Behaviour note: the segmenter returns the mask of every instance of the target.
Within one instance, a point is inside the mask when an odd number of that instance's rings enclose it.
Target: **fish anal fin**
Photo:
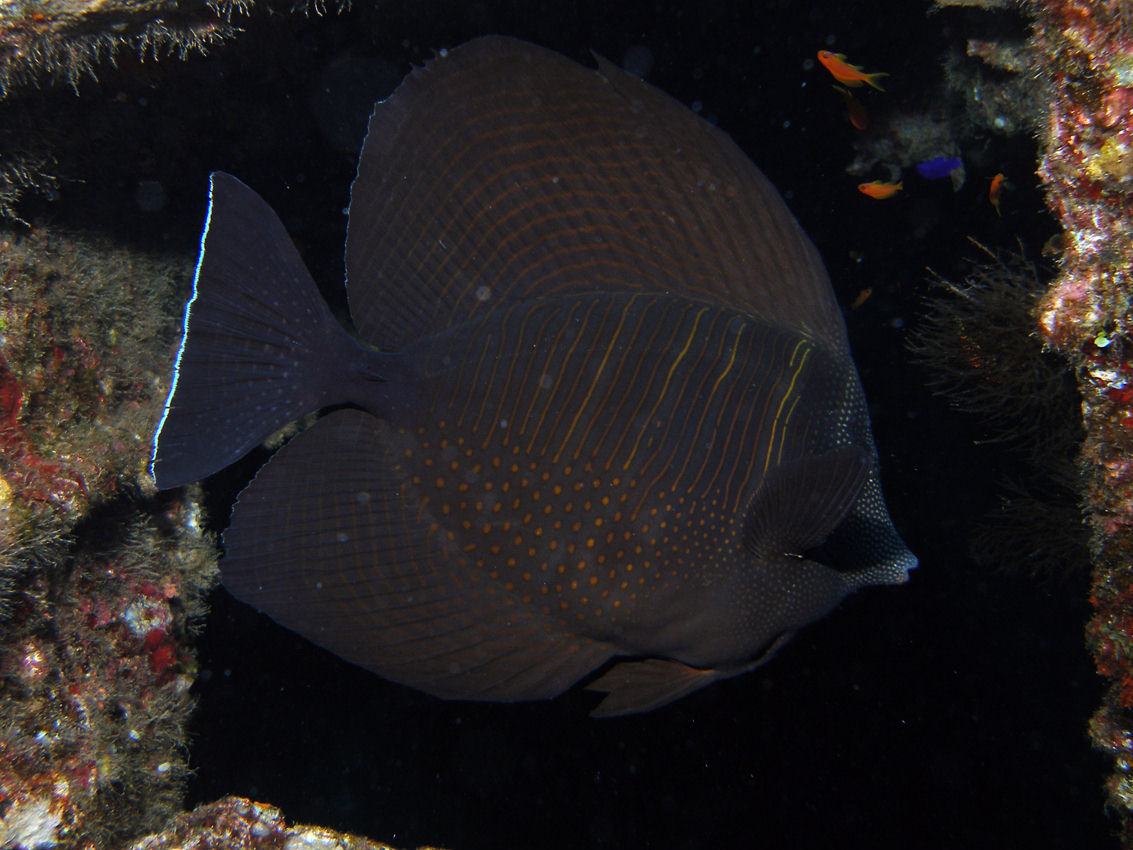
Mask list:
[[[719,679],[733,675],[713,669],[699,669],[674,660],[650,658],[651,659],[618,661],[610,670],[588,685],[586,689],[606,693],[605,697],[591,713],[591,717],[611,717],[648,711],[670,703]]]

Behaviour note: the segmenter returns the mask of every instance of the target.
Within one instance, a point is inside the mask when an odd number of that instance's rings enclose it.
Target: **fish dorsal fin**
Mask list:
[[[798,555],[823,543],[851,510],[869,477],[872,464],[870,456],[864,449],[847,445],[780,465],[767,474],[748,511],[745,528],[747,545],[760,557],[769,558],[784,554]]]
[[[375,106],[352,188],[346,255],[349,300],[354,324],[371,344],[393,349],[508,302],[549,294],[592,291],[661,291],[725,304],[846,349],[844,325],[819,256],[773,187],[728,136],[667,95],[602,59],[594,71],[537,46],[493,35],[475,40],[413,71],[391,97]]]

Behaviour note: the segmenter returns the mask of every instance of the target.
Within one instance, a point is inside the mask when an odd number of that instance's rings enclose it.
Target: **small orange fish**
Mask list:
[[[1010,184],[1007,181],[1004,173],[997,173],[992,179],[990,184],[988,197],[991,204],[995,209],[998,215],[1001,215],[1000,206],[1000,201],[1004,190],[1010,188]]]
[[[867,287],[859,293],[850,306],[850,310],[855,310],[863,305],[872,294],[872,287]]]
[[[858,87],[865,83],[880,91],[885,91],[877,82],[877,78],[889,75],[884,72],[865,73],[860,66],[856,66],[848,63],[844,54],[837,54],[821,49],[817,54],[818,60],[831,74],[837,81],[851,87]]]
[[[880,200],[890,198],[903,188],[903,182],[892,183],[875,180],[867,183],[862,183],[858,185],[858,190],[869,197]]]
[[[841,86],[832,86],[842,97],[845,104],[850,122],[855,129],[864,130],[868,127],[868,116],[864,107],[853,95],[849,90]]]

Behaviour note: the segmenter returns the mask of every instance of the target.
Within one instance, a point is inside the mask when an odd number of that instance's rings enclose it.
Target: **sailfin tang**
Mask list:
[[[359,349],[332,316],[278,217],[256,193],[232,176],[218,172],[211,175],[209,208],[195,274],[193,295],[186,307],[183,336],[172,385],[161,422],[155,434],[151,471],[159,487],[165,489],[198,480],[232,463],[278,428],[328,402],[324,395],[328,368],[357,356]]]
[[[384,421],[356,410],[337,410],[283,446],[240,496],[224,541],[227,553],[221,564],[223,584],[234,595],[339,656],[390,679],[445,698],[507,701],[553,697],[612,657],[606,644],[570,635],[480,571],[472,570],[453,535],[440,526],[398,465],[404,455],[397,432]]]

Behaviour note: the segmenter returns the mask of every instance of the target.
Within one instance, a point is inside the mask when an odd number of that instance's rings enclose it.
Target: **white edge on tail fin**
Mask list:
[[[191,310],[198,295],[198,281],[204,256],[205,244],[209,232],[214,206],[214,179],[216,172],[209,175],[209,199],[205,222],[201,233],[198,256],[194,272],[192,293],[185,306],[183,321],[182,336],[175,360],[172,382],[163,407],[161,418],[154,433],[149,468],[150,476],[156,480],[154,469],[160,436],[171,408],[171,403],[177,388],[182,357],[187,340]]]

